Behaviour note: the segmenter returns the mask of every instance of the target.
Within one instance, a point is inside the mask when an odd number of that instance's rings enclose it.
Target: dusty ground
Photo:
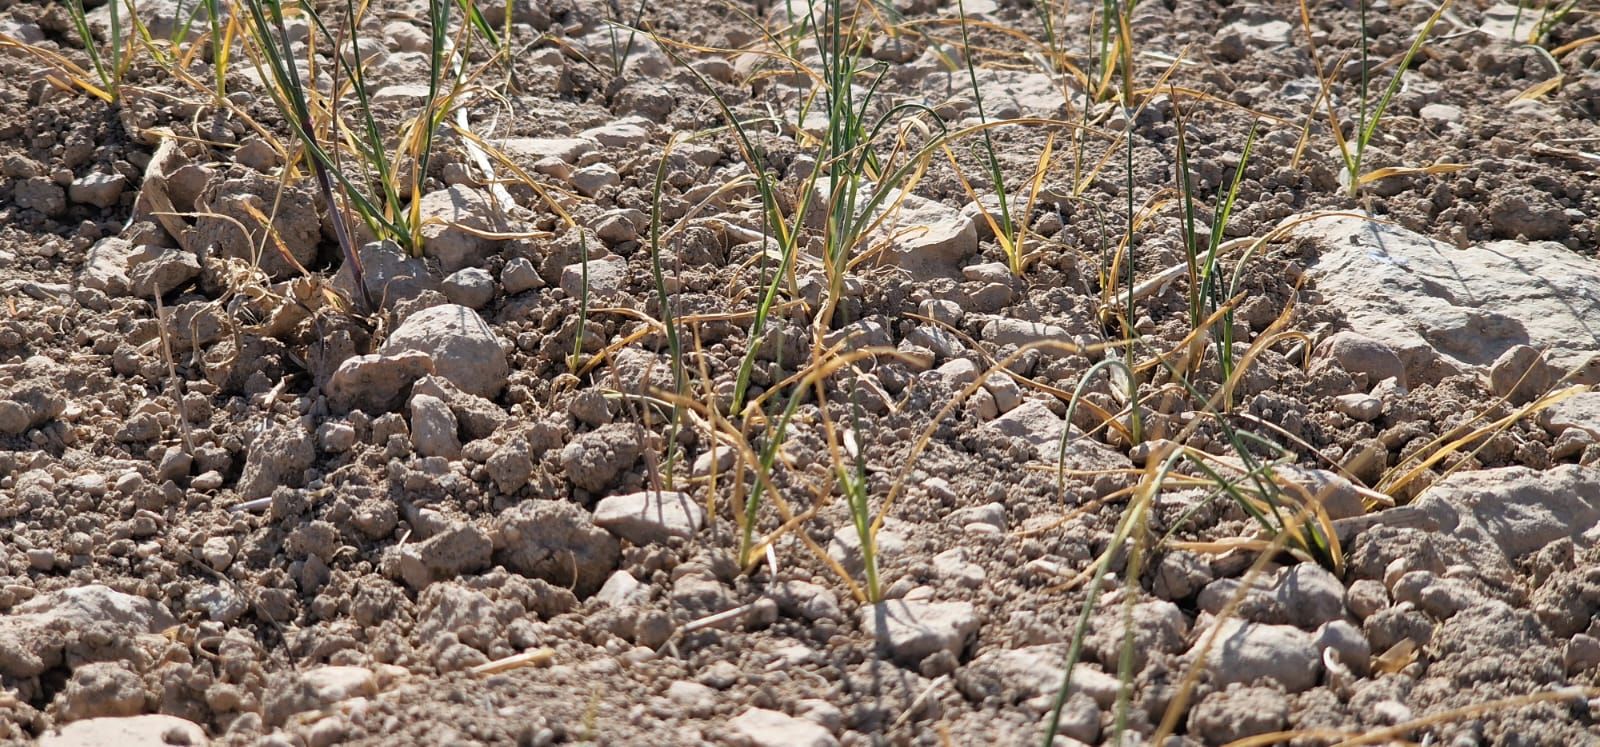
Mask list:
[[[533,188],[511,182],[503,211],[457,135],[446,137],[421,189],[429,227],[425,261],[372,249],[365,266],[385,309],[362,318],[331,306],[294,265],[350,294],[329,220],[308,180],[287,180],[267,136],[290,143],[285,123],[241,61],[225,108],[145,58],[135,62],[118,105],[51,85],[39,58],[0,48],[0,741],[92,744],[114,739],[237,744],[1039,744],[1088,592],[1081,576],[1107,548],[1152,450],[1103,427],[1070,443],[1064,484],[1055,470],[1067,399],[1101,353],[1036,350],[957,401],[993,362],[1040,338],[1090,348],[1119,337],[1101,268],[1125,230],[1127,167],[1115,134],[1131,129],[1135,205],[1166,199],[1136,231],[1138,281],[1182,263],[1174,174],[1177,117],[1183,114],[1203,206],[1229,181],[1253,122],[1261,127],[1226,238],[1262,238],[1292,216],[1364,210],[1384,226],[1333,217],[1272,238],[1243,261],[1236,341],[1262,343],[1224,422],[1278,446],[1287,482],[1332,484],[1343,562],[1331,566],[1235,546],[1260,528],[1234,503],[1177,480],[1152,499],[1135,568],[1120,554],[1094,611],[1055,742],[1150,741],[1170,713],[1173,744],[1213,744],[1283,730],[1305,745],[1366,733],[1381,742],[1568,745],[1599,742],[1600,630],[1600,407],[1594,385],[1600,278],[1600,71],[1600,15],[1581,7],[1541,41],[1557,58],[1505,38],[1509,7],[1458,1],[1413,64],[1366,158],[1366,168],[1460,164],[1461,169],[1391,177],[1347,198],[1329,125],[1313,59],[1336,72],[1335,107],[1354,113],[1359,29],[1350,3],[1311,2],[1309,41],[1295,3],[1145,2],[1132,13],[1137,88],[1152,88],[1133,122],[1112,102],[1083,111],[1078,84],[1040,73],[1040,20],[1025,2],[967,2],[988,117],[1034,119],[993,133],[1011,191],[1024,193],[1050,135],[1057,154],[1030,215],[1038,254],[1021,278],[1010,276],[958,173],[989,195],[972,138],[937,156],[916,188],[919,220],[952,231],[953,265],[891,247],[853,267],[832,323],[855,346],[900,347],[829,378],[827,420],[853,431],[874,508],[897,493],[881,534],[883,605],[862,602],[859,544],[833,470],[823,410],[810,400],[796,412],[774,481],[789,511],[808,513],[747,570],[735,561],[741,457],[698,427],[670,428],[668,340],[641,321],[661,318],[649,239],[655,173],[671,141],[662,194],[663,262],[700,402],[727,404],[765,274],[760,207],[744,159],[705,83],[752,123],[767,164],[793,190],[816,165],[796,117],[805,82],[768,57],[725,50],[767,49],[754,18],[783,19],[783,4],[651,3],[644,17],[700,75],[692,75],[644,36],[613,42],[604,21],[633,14],[584,0],[515,5],[512,68],[476,57],[498,98],[471,99],[468,121],[583,227],[570,229]],[[897,38],[879,28],[867,57],[885,62],[884,92],[961,123],[976,116],[964,67],[952,73],[932,48],[960,53],[954,3],[895,0]],[[376,2],[367,26],[379,121],[393,127],[416,105],[423,3]],[[756,358],[753,394],[776,388],[807,358],[825,279],[811,254]],[[1230,450],[1202,400],[1154,373],[1142,394],[1150,434],[1218,455]],[[53,3],[0,0],[0,33],[87,63],[63,11]],[[1148,352],[1181,349],[1190,324],[1182,276],[1141,298],[1134,323]],[[1374,5],[1368,29],[1381,83],[1432,8],[1413,2]],[[1112,413],[1124,405],[1103,371],[1089,381],[1087,401]],[[254,256],[267,213],[285,249]],[[1193,369],[1199,395],[1217,391],[1215,359]],[[577,298],[585,249],[592,300],[586,325]],[[1070,124],[1092,125],[1076,172]],[[573,372],[568,359],[580,331],[592,364]],[[779,529],[778,506],[758,510],[759,533]],[[1105,155],[1105,166],[1074,196],[1073,179]],[[1087,27],[1073,3],[1060,28]],[[1560,86],[1512,100],[1555,75]],[[1082,63],[1082,32],[1064,42]],[[210,81],[206,54],[188,72]],[[1098,424],[1084,407],[1072,430]]]

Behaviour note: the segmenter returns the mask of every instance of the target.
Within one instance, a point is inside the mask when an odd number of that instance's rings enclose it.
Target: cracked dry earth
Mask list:
[[[613,42],[611,6],[587,0],[479,4],[512,38],[511,71],[472,48],[498,93],[462,99],[474,131],[565,207],[571,228],[521,179],[495,190],[459,135],[446,130],[416,198],[429,222],[419,259],[374,242],[361,253],[383,311],[365,320],[337,310],[318,287],[355,291],[310,181],[284,176],[285,124],[241,54],[226,107],[140,57],[116,106],[51,84],[39,58],[0,47],[0,742],[59,745],[1039,744],[1068,664],[1069,641],[1090,597],[1080,576],[1103,552],[1152,451],[1065,404],[1082,381],[1086,402],[1113,414],[1125,404],[1096,353],[1034,348],[1000,372],[990,364],[1040,340],[1092,347],[1121,335],[1103,298],[1102,261],[1121,238],[1129,182],[1140,205],[1173,188],[1177,117],[1184,116],[1201,204],[1229,183],[1253,121],[1260,127],[1226,239],[1271,238],[1239,262],[1238,350],[1261,341],[1224,422],[1282,448],[1279,479],[1318,488],[1343,546],[1343,564],[1328,566],[1239,547],[1260,529],[1241,508],[1191,479],[1154,495],[1141,564],[1119,556],[1094,607],[1053,743],[1219,744],[1266,733],[1309,746],[1369,733],[1378,743],[1574,745],[1600,741],[1600,368],[1600,180],[1595,171],[1600,114],[1600,18],[1585,2],[1549,32],[1546,56],[1514,38],[1515,5],[1456,1],[1411,66],[1366,157],[1370,167],[1460,164],[1460,169],[1392,176],[1347,199],[1327,117],[1317,67],[1331,71],[1336,107],[1354,111],[1361,38],[1353,3],[1311,0],[1308,31],[1295,3],[1145,0],[1130,13],[1135,71],[1144,107],[1084,106],[1076,79],[1043,73],[1031,3],[967,0],[976,75],[988,118],[1034,121],[992,130],[1007,186],[1023,194],[1052,132],[1057,154],[1028,213],[1036,260],[1016,278],[956,169],[993,198],[968,141],[932,161],[874,256],[850,268],[827,340],[900,350],[838,371],[823,384],[831,423],[849,423],[875,509],[900,485],[878,539],[884,604],[863,603],[860,543],[839,490],[817,399],[798,406],[772,480],[798,521],[752,569],[735,563],[741,454],[698,425],[673,430],[658,393],[674,386],[649,249],[654,178],[663,153],[666,288],[690,344],[696,399],[726,403],[747,343],[768,249],[749,167],[704,84],[746,119],[789,199],[817,166],[799,110],[812,84],[771,57],[759,22],[782,26],[784,3],[646,2],[641,23],[695,47]],[[951,1],[891,0],[867,52],[889,101],[923,103],[953,125],[978,122]],[[360,26],[377,120],[394,128],[415,110],[426,69],[425,2],[379,0]],[[758,342],[752,392],[779,389],[810,352],[813,319],[830,286],[812,252]],[[1204,401],[1154,374],[1142,391],[1146,432],[1215,455],[1230,451]],[[1141,293],[1133,325],[1152,352],[1180,348],[1189,330],[1187,281],[1180,271]],[[59,3],[0,0],[0,34],[89,64]],[[1433,8],[1421,1],[1373,3],[1367,38],[1382,81]],[[1136,280],[1183,265],[1178,214],[1170,204],[1137,227]],[[1070,126],[1087,118],[1086,161],[1112,156],[1075,196]],[[1089,4],[1068,3],[1059,28],[1087,29]],[[1194,386],[1216,392],[1217,363],[1209,352]],[[258,252],[266,213],[284,250]],[[782,521],[771,501],[756,513],[761,533]],[[142,0],[155,29],[174,3]],[[576,342],[594,365],[568,368]],[[1106,151],[1127,130],[1133,154]],[[206,53],[188,71],[210,81]]]

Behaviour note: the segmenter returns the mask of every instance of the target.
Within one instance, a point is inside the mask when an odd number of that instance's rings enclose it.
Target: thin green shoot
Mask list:
[[[1332,129],[1345,166],[1347,185],[1347,194],[1351,197],[1358,195],[1363,181],[1363,159],[1368,146],[1378,130],[1384,114],[1393,97],[1398,91],[1405,73],[1415,56],[1422,48],[1436,23],[1454,0],[1444,0],[1424,23],[1405,54],[1382,94],[1373,105],[1370,101],[1370,74],[1368,58],[1367,2],[1360,2],[1358,15],[1362,39],[1359,53],[1360,85],[1358,125],[1353,144],[1344,138],[1337,121],[1332,122]]]
[[[996,234],[1008,258],[1012,274],[1020,277],[1022,273],[1022,255],[1021,238],[1013,225],[1008,196],[1001,167],[992,140],[990,128],[986,126],[982,129],[982,151],[989,173],[989,177],[998,201],[1000,214]],[[958,0],[964,59],[980,123],[987,126],[988,120],[984,107],[982,91],[977,78],[970,39],[964,0]]]
[[[667,290],[662,258],[662,217],[661,212],[662,196],[669,158],[677,141],[675,137],[668,142],[657,165],[652,194],[650,220],[651,269],[660,312],[660,320],[665,330],[672,363],[674,382],[673,414],[666,439],[668,446],[664,470],[669,488],[671,486],[675,466],[680,455],[677,436],[684,415],[682,401],[688,392],[688,379],[675,311]]]
[[[1222,280],[1221,249],[1226,230],[1259,132],[1259,122],[1253,123],[1242,150],[1231,181],[1225,192],[1219,194],[1213,210],[1213,224],[1202,256],[1195,215],[1194,194],[1195,187],[1188,152],[1186,121],[1181,111],[1175,108],[1179,189],[1182,205],[1183,242],[1189,273],[1189,315],[1191,329],[1198,329],[1204,320],[1222,309],[1223,315],[1214,337],[1223,380],[1231,377],[1234,368],[1233,347],[1233,330],[1234,316],[1232,306],[1226,305]],[[1232,402],[1223,402],[1224,410],[1231,409]]]
[[[568,360],[568,369],[575,374],[581,370],[590,314],[590,254],[587,242],[587,232],[581,228],[576,228],[580,250],[581,279],[579,301],[579,314],[575,322],[573,348]]]
[[[879,579],[875,537],[872,527],[874,518],[869,499],[867,469],[865,451],[858,441],[849,464],[836,463],[836,470],[847,501],[851,518],[858,535],[864,571],[867,601],[870,605],[883,601]],[[852,421],[852,434],[862,434],[864,427],[860,417],[859,390],[852,386],[850,392],[850,409]]]
[[[220,99],[226,97],[226,76],[231,50],[231,39],[228,32],[229,28],[222,22],[222,0],[204,0],[210,29],[210,42],[212,54],[212,64],[216,95]]]
[[[68,0],[65,7],[103,89],[114,103],[120,96],[120,88],[126,68],[124,61],[123,25],[120,18],[119,3],[114,0],[109,4],[110,23],[109,27],[110,41],[106,56],[102,55],[88,23],[82,0]]]
[[[631,22],[625,22],[622,16],[622,9],[619,4],[619,0],[610,0],[609,4],[613,19],[606,25],[611,55],[612,76],[620,76],[628,58],[634,49],[638,27],[642,19],[648,0],[641,0],[636,8]],[[627,33],[624,40],[619,40],[619,27],[626,27]]]

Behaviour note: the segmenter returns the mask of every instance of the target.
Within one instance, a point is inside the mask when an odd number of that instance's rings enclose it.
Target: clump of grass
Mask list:
[[[765,500],[779,500],[768,477],[776,468],[789,424],[802,403],[812,399],[822,409],[828,378],[865,358],[893,351],[840,351],[822,343],[833,327],[850,270],[867,255],[867,238],[891,216],[900,199],[910,190],[935,152],[952,136],[926,106],[914,103],[880,104],[879,88],[886,81],[887,65],[862,60],[866,36],[860,28],[856,2],[831,0],[803,12],[803,22],[791,25],[791,32],[810,30],[818,55],[813,65],[785,52],[786,41],[769,37],[776,58],[815,83],[811,100],[827,118],[821,133],[810,140],[815,166],[790,200],[779,200],[780,186],[750,132],[759,123],[738,116],[712,83],[682,59],[672,43],[656,38],[662,49],[702,85],[720,109],[750,169],[762,208],[763,234],[776,246],[777,266],[764,266],[746,349],[737,369],[728,414],[741,418],[747,440],[761,443],[751,453],[758,479],[735,508],[740,537],[737,557],[741,565],[751,567],[766,544],[755,535]],[[813,354],[802,370],[752,399],[749,388],[758,350],[782,295],[796,296],[795,266],[800,247],[814,238],[820,240],[820,258],[827,286],[812,313]],[[876,578],[875,537],[878,528],[869,506],[864,466],[834,449],[833,483],[845,497],[869,568],[863,600],[881,599]],[[907,141],[910,131],[924,134],[923,142],[912,148]]]
[[[393,155],[372,110],[361,54],[346,43],[345,33],[357,29],[361,15],[354,0],[346,0],[341,31],[334,35],[314,7],[302,4],[300,11],[322,37],[335,40],[334,88],[325,107],[317,98],[321,95],[307,84],[294,60],[281,4],[264,0],[244,0],[249,17],[247,35],[271,77],[270,93],[301,143],[325,205],[334,215],[344,215],[336,198],[341,196],[350,216],[362,221],[375,237],[394,241],[415,255],[421,252],[420,185],[426,174],[437,131],[444,122],[462,82],[461,71],[450,71],[450,0],[429,0],[427,20],[430,26],[428,94]],[[346,265],[350,267],[364,310],[373,310],[353,238],[343,217],[333,221]],[[357,127],[352,131],[344,128],[341,76],[355,100]],[[346,169],[341,155],[347,151],[354,155],[356,169]],[[409,184],[404,183],[405,163],[409,161]]]

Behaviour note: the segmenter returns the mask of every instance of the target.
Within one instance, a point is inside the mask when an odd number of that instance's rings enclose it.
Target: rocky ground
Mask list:
[[[951,125],[979,123],[972,77],[988,118],[1026,121],[991,131],[1010,193],[1029,195],[1032,261],[1019,278],[974,201],[995,205],[972,136],[939,155],[836,290],[808,247],[755,354],[751,393],[779,408],[808,360],[822,303],[837,309],[817,338],[880,352],[834,371],[794,413],[755,530],[777,539],[741,569],[739,516],[772,427],[729,421],[728,407],[772,256],[749,164],[707,85],[747,122],[791,203],[815,168],[816,121],[799,115],[813,84],[774,55],[784,3],[647,2],[640,21],[672,44],[613,30],[634,10],[596,2],[478,3],[515,48],[508,64],[472,47],[476,86],[461,110],[479,142],[447,129],[414,198],[427,221],[420,258],[371,242],[360,253],[379,311],[365,315],[313,183],[276,146],[294,142],[245,54],[236,57],[225,103],[208,95],[209,54],[162,66],[144,49],[114,106],[68,86],[44,51],[90,65],[60,3],[0,0],[0,740],[49,744],[1042,744],[1094,568],[1126,512],[1144,507],[1136,545],[1115,555],[1094,604],[1053,743],[1217,744],[1283,731],[1261,742],[1588,745],[1600,735],[1600,175],[1600,14],[1579,6],[1532,46],[1515,5],[1456,1],[1410,66],[1365,159],[1368,169],[1453,165],[1398,173],[1347,196],[1327,109],[1354,129],[1361,28],[1351,2],[1291,2],[1144,1],[1130,15],[1138,109],[1083,102],[1081,79],[1049,73],[1032,3],[967,0],[971,50],[962,47],[956,2],[900,0],[873,6],[865,62],[882,63],[885,101],[923,104]],[[1133,238],[1141,357],[1190,348],[1189,293],[1175,192],[1179,116],[1206,225],[1256,122],[1259,128],[1223,245],[1242,294],[1231,332],[1248,364],[1220,415],[1215,347],[1182,383],[1150,366],[1140,394],[1146,441],[1101,421],[1127,405],[1099,347],[1122,336],[1105,266],[1124,234],[1127,203],[1149,207]],[[1331,562],[1269,546],[1250,516],[1186,466],[1153,494],[1154,464],[1171,444],[1233,460],[1228,430],[1253,434],[1252,458],[1279,461],[1278,484],[1319,497],[1340,550]],[[380,0],[360,28],[377,122],[397,129],[426,96],[426,2]],[[1375,80],[1384,84],[1433,7],[1420,2],[1374,4],[1367,25]],[[855,462],[883,525],[876,538],[883,603],[866,603],[864,561],[836,465]],[[681,329],[694,415],[672,423],[674,378],[660,292]],[[1073,60],[1086,65],[1087,8],[1069,3],[1057,22]],[[186,43],[167,2],[141,1],[154,36]],[[652,221],[659,208],[664,281],[658,293]],[[1080,161],[1070,134],[1088,124]],[[476,141],[505,160],[475,158]]]

